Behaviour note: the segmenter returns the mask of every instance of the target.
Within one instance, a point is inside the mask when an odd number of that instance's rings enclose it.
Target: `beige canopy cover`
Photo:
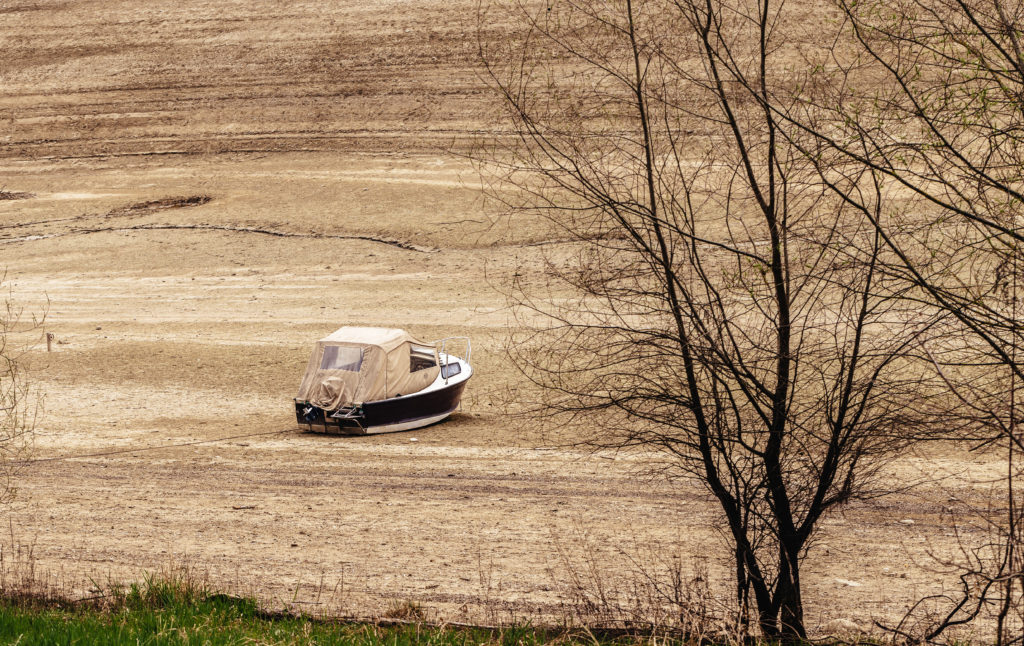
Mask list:
[[[335,410],[339,407],[414,393],[426,387],[435,380],[439,372],[437,352],[433,345],[419,342],[403,330],[383,328],[343,327],[319,340],[310,358],[297,398],[327,410]]]

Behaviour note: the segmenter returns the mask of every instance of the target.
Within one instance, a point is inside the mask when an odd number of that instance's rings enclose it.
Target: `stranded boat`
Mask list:
[[[310,359],[295,402],[297,422],[317,431],[350,434],[365,434],[410,430],[438,422],[449,416],[459,405],[463,390],[472,373],[470,364],[471,346],[467,337],[450,337],[430,344],[418,341],[403,330],[382,328],[344,327],[318,341]],[[465,359],[447,352],[451,344],[465,345]]]

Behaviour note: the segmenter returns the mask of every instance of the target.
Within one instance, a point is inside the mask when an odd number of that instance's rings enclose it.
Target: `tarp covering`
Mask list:
[[[326,410],[335,410],[343,406],[411,394],[428,387],[437,377],[439,373],[437,350],[433,345],[420,342],[403,330],[382,328],[344,327],[318,341],[310,359],[297,396],[298,401],[306,401]]]

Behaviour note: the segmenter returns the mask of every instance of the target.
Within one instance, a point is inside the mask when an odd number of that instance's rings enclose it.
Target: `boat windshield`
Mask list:
[[[410,344],[410,372],[414,372],[435,367],[437,363],[434,347]]]

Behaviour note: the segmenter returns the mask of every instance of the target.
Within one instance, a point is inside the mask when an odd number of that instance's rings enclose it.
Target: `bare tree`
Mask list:
[[[961,573],[962,593],[933,624],[909,636],[934,641],[948,628],[969,622],[985,612],[994,614],[996,643],[1024,642],[1024,439],[1020,426],[1021,383],[1024,373],[1019,351],[1024,341],[1021,297],[1024,226],[1024,4],[1002,0],[836,0],[851,38],[838,41],[807,78],[800,101],[782,110],[797,136],[791,141],[819,166],[824,182],[877,229],[894,262],[886,268],[890,276],[908,285],[907,297],[949,315],[944,339],[924,349],[960,407],[960,416],[980,448],[1000,447],[1007,463],[999,500],[977,513],[994,529],[985,543],[965,546]],[[885,187],[880,191],[861,191],[865,184]]]
[[[15,479],[27,456],[30,445],[31,434],[35,425],[36,406],[29,394],[28,387],[20,366],[22,351],[11,339],[13,335],[35,329],[41,324],[38,319],[26,320],[21,309],[8,297],[4,299],[3,309],[0,313],[0,504],[9,502],[15,494]]]
[[[512,290],[520,331],[509,346],[514,359],[537,389],[536,409],[554,423],[575,428],[589,446],[657,450],[669,475],[698,480],[718,501],[733,551],[740,624],[746,625],[749,606],[762,636],[789,639],[806,636],[800,569],[821,519],[841,504],[881,494],[874,478],[909,438],[937,425],[942,389],[911,355],[941,316],[921,317],[880,269],[893,261],[879,230],[823,181],[816,164],[779,132],[786,95],[796,91],[783,24],[797,24],[780,3],[715,0],[577,2],[514,6],[523,29],[481,51],[492,83],[501,95],[513,133],[512,142],[487,157],[493,171],[502,172],[512,216],[541,215],[572,244],[549,253],[542,284],[519,273]],[[494,6],[481,20],[515,22]],[[868,172],[856,190],[878,192]]]

